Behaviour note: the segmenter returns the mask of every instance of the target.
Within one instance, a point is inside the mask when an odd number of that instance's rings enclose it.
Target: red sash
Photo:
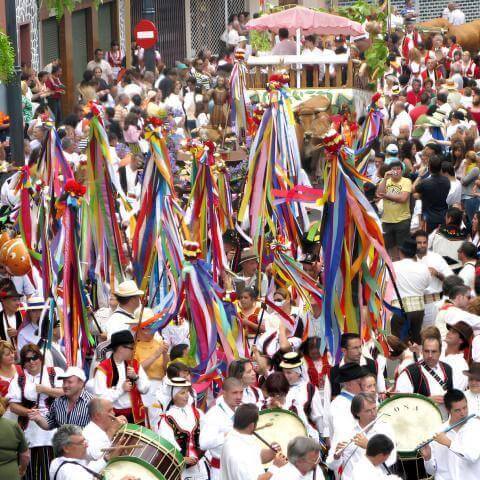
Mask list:
[[[310,382],[317,387],[321,387],[321,382],[325,375],[329,377],[331,367],[328,361],[328,355],[326,351],[322,358],[322,368],[319,373],[316,367],[313,360],[309,356],[305,355],[304,359],[307,365],[307,372],[309,376]]]
[[[132,412],[135,423],[141,423],[145,421],[145,409],[140,394],[134,382],[132,390],[129,392],[132,408]],[[100,363],[97,368],[105,374],[108,388],[112,388],[113,376],[113,370],[112,359],[108,358]],[[135,359],[125,364],[132,367],[138,376],[139,370],[139,362]]]

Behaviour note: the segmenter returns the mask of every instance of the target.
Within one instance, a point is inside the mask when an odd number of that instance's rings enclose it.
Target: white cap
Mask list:
[[[65,379],[70,377],[75,376],[82,380],[84,382],[86,382],[86,377],[85,373],[81,368],[73,366],[71,366],[67,368],[67,369],[64,373],[58,376],[58,379]]]

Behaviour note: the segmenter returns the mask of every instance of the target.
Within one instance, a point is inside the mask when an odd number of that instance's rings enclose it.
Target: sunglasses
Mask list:
[[[122,347],[127,349],[132,350],[134,349],[134,347],[129,345],[122,345]]]
[[[40,359],[40,355],[36,354],[35,355],[28,357],[25,358],[25,363],[26,363]]]

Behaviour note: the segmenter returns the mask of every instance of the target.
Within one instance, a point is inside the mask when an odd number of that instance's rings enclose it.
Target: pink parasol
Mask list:
[[[274,13],[250,20],[245,27],[250,30],[269,30],[278,33],[279,28],[288,28],[290,35],[295,34],[297,29],[300,29],[304,35],[314,34],[323,35],[333,35],[356,36],[365,34],[365,30],[361,24],[343,17],[323,12],[318,12],[302,6],[298,6],[293,8]]]

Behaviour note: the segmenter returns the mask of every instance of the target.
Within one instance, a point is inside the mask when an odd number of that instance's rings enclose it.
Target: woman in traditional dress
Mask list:
[[[170,391],[170,402],[159,424],[159,435],[167,440],[181,452],[185,460],[186,467],[182,474],[182,480],[206,480],[209,478],[205,464],[204,453],[199,447],[200,421],[204,413],[196,408],[193,404],[189,404],[191,385],[189,381],[181,377],[175,377],[165,381]]]
[[[236,303],[237,311],[237,319],[239,320],[241,332],[239,332],[237,344],[237,348],[241,348],[240,356],[249,357],[250,346],[258,332],[260,334],[265,332],[265,324],[262,318],[262,323],[259,325],[262,308],[261,304],[258,300],[257,294],[255,290],[250,288],[245,288],[240,293]]]
[[[6,397],[10,384],[14,379],[17,375],[20,369],[16,367],[15,362],[15,350],[12,344],[4,340],[0,340],[0,397]]]
[[[49,480],[49,464],[53,458],[53,451],[51,445],[51,440],[54,432],[43,430],[34,422],[29,420],[28,415],[36,405],[44,417],[54,399],[63,395],[62,381],[57,378],[63,371],[57,368],[43,366],[42,373],[43,356],[39,347],[34,344],[26,344],[20,352],[20,362],[22,370],[15,380],[11,382],[7,396],[10,402],[10,408],[12,412],[18,415],[20,425],[23,430],[31,451],[31,459],[24,478],[28,480]]]

